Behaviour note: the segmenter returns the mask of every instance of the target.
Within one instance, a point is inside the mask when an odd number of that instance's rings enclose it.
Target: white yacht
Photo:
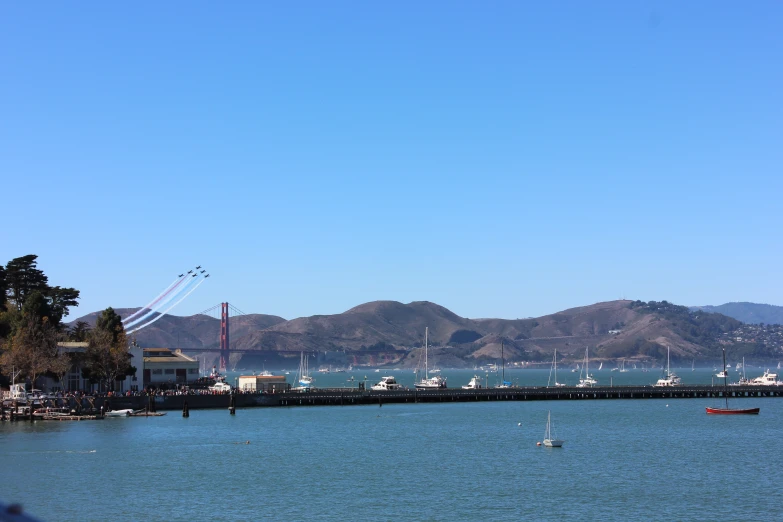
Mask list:
[[[402,384],[397,383],[394,376],[385,376],[381,378],[381,381],[371,387],[372,390],[377,391],[391,391],[398,390],[402,389]]]
[[[658,387],[664,387],[681,386],[681,378],[675,374],[670,371],[669,347],[667,347],[667,364],[666,375],[662,378],[657,381],[653,386]]]
[[[482,387],[481,383],[481,379],[478,375],[474,375],[473,377],[467,385],[463,385],[461,389],[481,389]]]
[[[771,372],[767,369],[762,376],[757,377],[751,380],[749,384],[754,385],[759,385],[772,386],[783,385],[782,381],[777,380],[777,374]]]

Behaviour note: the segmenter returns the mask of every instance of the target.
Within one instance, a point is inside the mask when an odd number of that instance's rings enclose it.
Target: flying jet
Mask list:
[[[192,277],[196,277],[199,275],[197,274],[192,274]]]
[[[184,277],[185,274],[179,274],[178,278],[179,277]]]
[[[186,273],[190,274],[194,271],[192,270],[190,270]]]
[[[207,278],[211,275],[208,274],[203,277],[206,278]]]
[[[195,268],[197,269],[201,269],[202,268],[201,265],[200,265]]]
[[[200,274],[201,272],[201,274],[205,273],[205,270],[201,270]]]

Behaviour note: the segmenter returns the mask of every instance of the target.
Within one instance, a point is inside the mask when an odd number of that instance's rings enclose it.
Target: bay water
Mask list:
[[[366,520],[383,519],[406,520],[659,520],[780,519],[783,398],[742,398],[733,405],[761,407],[760,416],[707,417],[704,406],[720,404],[716,399],[672,399],[453,403],[239,409],[234,417],[226,410],[191,410],[189,419],[174,411],[158,418],[118,418],[99,421],[0,423],[0,500],[24,504],[26,512],[42,520],[205,520],[209,519]],[[567,440],[563,449],[540,448],[549,409],[557,437]]]

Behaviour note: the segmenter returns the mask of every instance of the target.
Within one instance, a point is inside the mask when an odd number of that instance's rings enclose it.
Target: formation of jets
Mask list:
[[[198,277],[196,276],[205,274],[206,270],[205,269],[201,269],[203,267],[200,265],[196,267],[196,273],[194,273],[194,270],[190,270],[186,273],[191,275],[191,277]],[[182,273],[184,274],[179,274],[179,278],[185,277],[186,274]],[[203,278],[207,278],[211,275],[207,274]]]

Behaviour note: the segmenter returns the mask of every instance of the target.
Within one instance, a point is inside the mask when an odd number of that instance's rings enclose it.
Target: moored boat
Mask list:
[[[474,375],[468,384],[462,386],[462,389],[481,389],[482,387],[481,383],[481,379],[478,375]]]
[[[392,391],[402,389],[402,384],[397,383],[394,376],[385,376],[381,378],[381,381],[371,387],[372,390],[377,391]]]
[[[724,376],[724,390],[725,408],[706,407],[706,413],[709,414],[728,415],[745,414],[759,414],[760,408],[751,408],[737,409],[729,408],[728,399],[728,390],[726,378]],[[723,373],[726,374],[725,349],[723,349]]]
[[[667,362],[666,375],[662,378],[657,381],[653,386],[656,387],[666,387],[681,386],[681,378],[675,374],[670,371],[670,350],[667,346]]]
[[[547,447],[562,447],[565,441],[552,436],[551,411],[549,411],[545,434],[545,437],[543,441],[543,445]]]
[[[415,383],[415,389],[439,389],[446,388],[446,379],[438,375],[431,377],[429,376],[428,365],[428,326],[425,330],[425,374],[423,379]]]

